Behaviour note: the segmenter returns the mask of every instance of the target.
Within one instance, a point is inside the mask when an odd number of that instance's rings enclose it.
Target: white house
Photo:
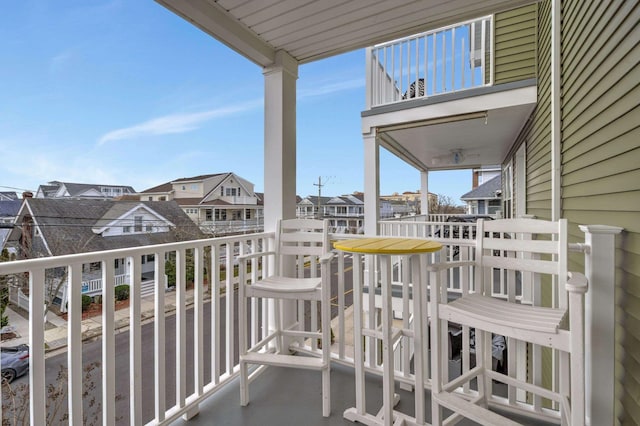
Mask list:
[[[251,232],[257,232],[263,229],[263,205],[262,194],[254,192],[254,184],[233,173],[223,173],[202,175],[177,179],[148,189],[139,193],[140,201],[159,201],[174,200],[183,210],[206,234],[221,235]]]

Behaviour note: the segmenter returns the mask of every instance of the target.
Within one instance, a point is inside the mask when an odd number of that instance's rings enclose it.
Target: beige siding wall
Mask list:
[[[624,227],[625,231],[618,245],[617,256],[619,265],[616,286],[618,305],[616,333],[616,359],[617,397],[621,402],[617,408],[617,414],[621,424],[640,424],[640,106],[640,26],[640,6],[637,0],[620,0],[609,2],[590,2],[564,1],[562,47],[562,140],[562,174],[563,214],[571,223],[572,240],[578,241],[584,238],[577,224],[603,224]],[[573,266],[582,268],[582,257],[575,256]]]
[[[495,84],[499,84],[532,78],[536,76],[536,4],[531,5],[496,14],[495,18],[494,55],[494,80]]]

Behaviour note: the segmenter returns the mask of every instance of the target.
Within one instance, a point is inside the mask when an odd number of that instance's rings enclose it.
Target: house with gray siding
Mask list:
[[[499,174],[472,190],[462,195],[460,199],[466,203],[467,212],[468,214],[491,215],[501,216],[501,210],[502,206],[501,197],[502,192],[501,175]]]

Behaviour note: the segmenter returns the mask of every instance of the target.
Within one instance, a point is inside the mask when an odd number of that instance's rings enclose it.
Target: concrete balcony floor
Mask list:
[[[200,405],[200,414],[187,421],[180,419],[174,425],[194,426],[215,425],[219,426],[284,425],[354,425],[343,417],[343,411],[355,405],[355,385],[353,368],[334,364],[331,373],[331,415],[327,418],[322,417],[321,398],[321,376],[319,372],[289,368],[270,367],[250,385],[250,404],[245,407],[240,407],[239,394],[239,381],[238,378]],[[372,375],[367,375],[366,386],[366,404],[368,413],[377,413],[382,403],[382,378]],[[395,409],[413,416],[414,408],[414,394],[395,388],[401,400]],[[549,423],[511,415],[509,417],[525,425],[551,425]],[[427,391],[427,421],[430,417],[429,393]],[[459,425],[474,425],[477,423],[464,419]]]

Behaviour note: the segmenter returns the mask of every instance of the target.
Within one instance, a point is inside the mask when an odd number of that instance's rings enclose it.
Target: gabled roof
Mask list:
[[[16,192],[10,191],[0,191],[0,201],[7,200],[17,200],[18,198],[18,196]]]
[[[172,191],[173,189],[172,182],[168,182],[161,184],[143,191],[140,193],[167,193]]]
[[[109,226],[115,226],[121,220],[130,215],[135,211],[141,209],[145,210],[150,214],[158,219],[164,226],[167,225],[173,227],[175,225],[165,218],[160,215],[145,204],[136,201],[134,202],[120,202],[114,203],[101,219],[97,221],[92,229],[95,234],[100,234],[106,230]]]
[[[203,238],[204,236],[194,222],[190,220],[177,204],[171,201],[124,201],[102,200],[37,199],[33,198],[25,200],[21,215],[30,213],[52,255],[59,255],[121,248]],[[110,218],[115,219],[114,207],[119,211],[130,209],[141,204],[175,225],[176,232],[130,234],[119,236],[103,237],[94,233],[92,228]]]
[[[209,174],[185,178],[181,178],[171,181],[170,183],[190,182],[197,181],[202,181],[213,177],[229,175],[228,171],[227,173],[223,173]]]
[[[361,200],[357,197],[351,194],[347,195],[344,195],[336,197],[334,197],[326,204],[331,205],[362,205],[364,204],[362,200]]]
[[[318,205],[318,196],[312,196],[310,195],[300,200],[298,204],[301,203],[309,204]],[[333,197],[320,197],[320,204],[322,205],[326,205]]]
[[[39,185],[38,193],[46,197],[48,196],[52,196],[63,188],[65,189],[69,197],[79,197],[83,196],[102,197],[107,197],[101,192],[101,188],[121,188],[126,192],[133,193],[137,192],[131,186],[123,185],[97,184],[91,184],[67,182],[52,181],[45,185]],[[95,196],[93,193],[95,190]]]
[[[500,197],[500,195],[496,195],[496,192],[501,190],[501,175],[498,175],[471,191],[459,197],[463,200],[495,199]]]
[[[251,183],[245,179],[239,176],[232,172],[219,176],[216,176],[217,180],[214,184],[212,189],[203,197],[203,203],[212,195],[217,194],[218,188],[225,183],[229,179],[233,177],[237,180],[238,184],[249,194],[255,194],[250,188]]]

